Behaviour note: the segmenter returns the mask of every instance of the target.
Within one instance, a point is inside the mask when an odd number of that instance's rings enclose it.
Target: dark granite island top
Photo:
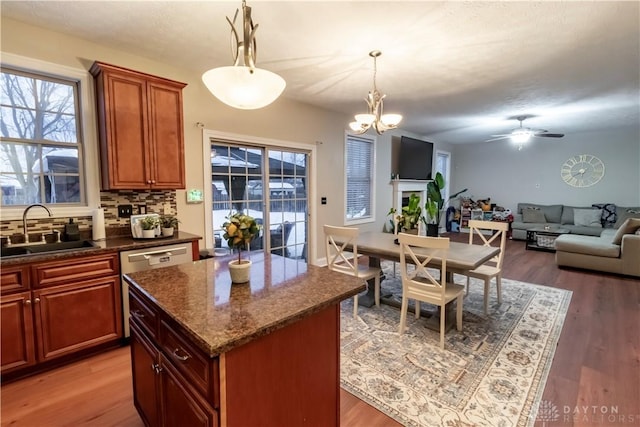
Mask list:
[[[227,264],[231,255],[124,275],[129,284],[132,367],[134,405],[147,426],[172,425],[242,427],[259,425],[266,427],[297,426],[338,426],[340,419],[339,368],[340,324],[340,302],[365,289],[363,280],[291,259],[255,251],[249,255],[252,262],[250,283],[231,285]]]
[[[231,284],[226,262],[236,257],[230,256],[213,258],[182,265],[133,273],[124,276],[126,281],[144,293],[165,313],[191,334],[194,341],[204,353],[215,356],[302,319],[340,301],[348,298],[365,289],[364,281],[340,273],[294,260],[261,252],[254,252],[249,255],[252,262],[250,283],[244,284]]]

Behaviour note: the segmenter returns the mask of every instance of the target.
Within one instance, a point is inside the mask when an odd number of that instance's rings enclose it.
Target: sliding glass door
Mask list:
[[[307,259],[308,224],[308,153],[286,149],[278,149],[215,141],[211,144],[213,232],[215,247],[224,248],[228,246],[222,238],[223,234],[222,225],[229,213],[244,212],[255,218],[262,226],[262,232],[251,244],[251,250],[267,249],[273,253],[291,258]]]

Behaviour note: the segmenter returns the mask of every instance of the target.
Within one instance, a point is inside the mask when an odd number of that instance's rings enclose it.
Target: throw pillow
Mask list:
[[[601,219],[602,223],[602,226],[608,228],[612,228],[616,222],[617,218],[616,208],[616,204],[607,203],[603,204],[593,204],[592,207],[602,209],[602,215]]]
[[[623,209],[617,211],[617,220],[614,226],[614,228],[618,228],[629,218],[640,218],[640,209]]]
[[[598,209],[574,209],[574,225],[579,226],[602,227],[601,218],[602,210]]]
[[[614,237],[612,243],[617,245],[621,244],[623,236],[626,234],[631,234],[635,233],[640,230],[640,218],[628,218],[619,228]]]
[[[538,208],[529,207],[531,208],[526,208],[522,210],[523,220],[524,223],[545,223],[546,221],[545,214]]]

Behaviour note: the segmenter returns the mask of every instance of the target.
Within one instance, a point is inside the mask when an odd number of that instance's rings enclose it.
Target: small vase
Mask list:
[[[149,230],[143,229],[142,232],[142,237],[145,238],[155,238],[155,229],[151,229]]]
[[[250,269],[252,262],[249,260],[241,260],[240,263],[236,260],[228,262],[229,271],[231,278],[232,283],[244,283],[249,282],[251,270]]]
[[[172,227],[167,228],[163,227],[162,230],[162,236],[172,236],[174,233],[174,228]]]

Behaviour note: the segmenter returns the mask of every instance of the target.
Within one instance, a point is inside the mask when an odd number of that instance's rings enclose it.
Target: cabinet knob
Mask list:
[[[147,183],[150,184],[151,184],[151,180],[147,180]]]
[[[36,297],[34,301],[35,303],[39,303],[40,302],[40,298]]]
[[[185,354],[186,355],[182,356],[177,353],[181,352],[181,350],[177,348],[173,351],[173,356],[177,359],[183,362],[187,360],[191,357],[189,354],[185,353]],[[184,352],[183,350],[182,352]]]
[[[155,180],[151,180],[151,183],[154,184],[157,182]]]
[[[153,369],[156,374],[159,374],[163,369],[160,365],[156,363],[152,363],[151,365],[152,371]]]
[[[25,300],[25,305],[29,305],[31,304],[31,300],[30,299],[26,299],[28,300]]]

